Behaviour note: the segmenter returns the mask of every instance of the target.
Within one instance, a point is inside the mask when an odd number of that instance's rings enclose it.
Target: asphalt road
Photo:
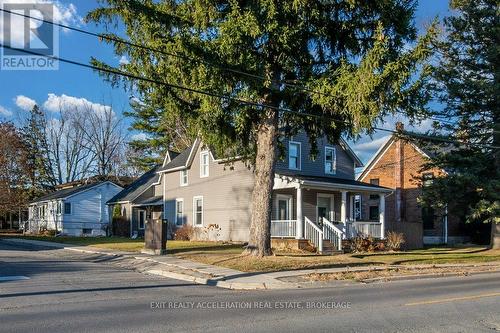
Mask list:
[[[326,288],[280,291],[257,291],[247,292],[227,290],[147,275],[119,267],[98,256],[81,254],[64,250],[55,250],[5,244],[0,239],[0,332],[232,332],[486,332],[500,331],[500,274],[485,274],[463,277],[416,280],[373,284],[338,285]]]

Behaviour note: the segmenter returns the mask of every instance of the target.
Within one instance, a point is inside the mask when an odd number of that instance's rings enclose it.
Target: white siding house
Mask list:
[[[67,188],[62,189],[46,195],[31,203],[29,207],[29,220],[27,228],[32,232],[38,232],[44,230],[51,230],[65,235],[80,236],[84,235],[95,236],[106,235],[106,230],[110,221],[110,217],[106,202],[120,192],[123,188],[109,181],[105,181],[95,183]]]

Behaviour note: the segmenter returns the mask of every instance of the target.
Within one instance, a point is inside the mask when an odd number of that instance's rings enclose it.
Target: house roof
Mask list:
[[[134,202],[134,205],[137,206],[156,206],[163,205],[163,197],[161,196],[152,196],[154,197],[150,197],[138,200]]]
[[[425,157],[431,159],[435,158],[437,155],[446,154],[457,148],[454,144],[450,143],[435,143],[435,142],[419,140],[419,139],[411,137],[405,137],[405,140],[411,144],[415,149]],[[362,172],[357,176],[357,180],[363,179],[373,166],[391,145],[395,141],[401,138],[398,138],[397,134],[392,134],[387,140],[377,151],[366,165]],[[403,132],[408,134],[411,132]]]
[[[279,177],[286,177],[291,178],[297,180],[304,185],[314,185],[332,187],[344,188],[349,189],[357,189],[372,190],[386,192],[392,192],[392,189],[385,187],[368,183],[362,182],[352,179],[348,179],[333,177],[315,176],[311,176],[299,175],[285,172],[281,172],[275,176]]]
[[[63,199],[74,195],[92,188],[107,182],[114,183],[109,181],[100,181],[102,182],[97,182],[84,185],[76,186],[70,188],[66,188],[52,192],[34,200],[30,203],[44,202],[59,199]]]
[[[157,172],[167,172],[172,170],[181,168],[188,167],[188,165],[192,160],[192,154],[198,147],[200,143],[200,142],[197,138],[193,144],[193,145],[187,148],[180,153],[174,158],[171,161],[171,162],[162,167],[157,170]]]
[[[145,173],[127,187],[117,194],[106,203],[109,204],[120,202],[127,202],[132,201],[145,191],[156,182],[158,181],[158,177],[157,172],[160,167],[161,166],[157,165]]]

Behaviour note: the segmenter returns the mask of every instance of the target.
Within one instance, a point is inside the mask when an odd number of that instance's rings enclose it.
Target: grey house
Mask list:
[[[158,174],[159,169],[166,166],[174,158],[179,154],[169,151],[166,155],[163,164],[154,167],[137,179],[127,187],[110,199],[107,204],[112,212],[118,206],[120,216],[129,223],[129,236],[144,237],[145,224],[149,220],[153,220],[162,219],[163,215],[163,189],[161,181],[162,175]]]
[[[286,148],[286,158],[277,163],[272,204],[271,234],[273,238],[303,240],[307,240],[322,251],[324,246],[340,249],[342,239],[349,238],[361,233],[384,238],[385,196],[392,191],[381,186],[355,181],[355,167],[363,166],[361,162],[345,141],[341,140],[339,144],[331,144],[325,138],[318,141],[319,154],[313,161],[310,157],[310,145],[306,134],[300,134],[284,141]],[[248,241],[251,212],[251,198],[254,181],[253,172],[241,161],[235,160],[229,166],[226,160],[215,156],[200,140],[196,140],[193,145],[157,170],[163,188],[164,218],[177,226],[187,224],[194,227],[196,237],[201,239],[235,241]],[[379,217],[377,221],[357,221],[355,198],[365,193],[379,196]]]

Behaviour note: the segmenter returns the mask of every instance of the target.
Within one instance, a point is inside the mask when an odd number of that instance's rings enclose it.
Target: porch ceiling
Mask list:
[[[322,177],[297,175],[275,174],[275,184],[274,189],[295,188],[299,187],[324,189],[353,191],[360,192],[383,193],[390,193],[394,190],[384,187],[358,181],[351,179],[346,179],[330,177]]]

